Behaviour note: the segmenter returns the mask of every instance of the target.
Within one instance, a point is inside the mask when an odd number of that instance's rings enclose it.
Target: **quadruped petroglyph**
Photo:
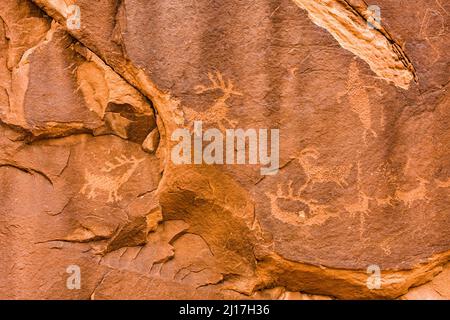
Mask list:
[[[136,170],[141,162],[145,160],[144,158],[138,160],[135,156],[128,157],[123,155],[115,157],[116,163],[106,162],[104,166],[101,170],[102,174],[90,172],[86,167],[85,172],[85,183],[80,191],[81,194],[87,194],[87,199],[95,199],[99,195],[98,192],[105,192],[108,196],[108,203],[119,201],[122,199],[119,195],[119,189],[129,180]]]
[[[205,111],[201,112],[188,107],[184,108],[185,115],[188,121],[192,122],[197,121],[203,121],[203,122],[217,125],[221,131],[225,131],[227,127],[226,126],[233,128],[237,125],[237,121],[229,119],[228,114],[231,107],[228,103],[228,101],[233,95],[238,96],[242,96],[243,94],[235,90],[233,82],[230,79],[226,80],[220,71],[216,71],[215,73],[209,72],[208,77],[210,82],[209,86],[201,85],[195,86],[195,94],[200,95],[210,92],[217,92],[221,95],[215,100],[214,104]]]

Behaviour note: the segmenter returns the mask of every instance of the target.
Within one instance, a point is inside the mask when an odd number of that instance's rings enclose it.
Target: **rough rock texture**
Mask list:
[[[450,299],[450,104],[449,83],[450,61],[450,2],[442,0],[374,0],[381,9],[382,24],[368,29],[371,16],[364,0],[287,0],[221,1],[203,0],[2,0],[0,4],[0,217],[0,298],[77,299],[368,299],[373,298]],[[261,176],[261,165],[177,165],[171,161],[172,135],[179,128],[193,129],[193,121],[202,121],[205,128],[280,129],[280,169],[278,174]],[[72,290],[67,287],[67,266],[80,266],[81,288]],[[381,287],[374,289],[367,286],[367,267],[374,265],[381,269]],[[70,27],[70,4],[80,7],[80,28]]]

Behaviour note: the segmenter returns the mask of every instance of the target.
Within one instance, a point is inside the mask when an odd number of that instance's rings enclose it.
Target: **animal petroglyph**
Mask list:
[[[325,167],[317,166],[315,163],[321,154],[315,149],[311,148],[307,148],[302,150],[296,158],[303,169],[307,177],[307,182],[306,180],[305,186],[316,183],[321,183],[334,182],[342,188],[346,187],[347,185],[346,179],[350,173],[352,165],[344,166],[337,166]]]
[[[347,96],[351,110],[358,115],[360,121],[364,129],[363,136],[363,141],[367,146],[367,139],[370,134],[377,139],[377,134],[374,129],[373,131],[372,124],[371,103],[367,89],[374,89],[381,95],[380,89],[372,86],[367,86],[360,75],[360,72],[357,65],[357,61],[353,60],[350,64],[346,86],[346,90],[338,95],[337,99],[340,104],[343,96]]]
[[[94,199],[98,196],[97,191],[102,191],[108,194],[108,203],[119,201],[122,200],[118,193],[121,186],[128,181],[136,170],[139,164],[146,159],[136,159],[133,155],[129,158],[123,155],[115,157],[116,163],[106,162],[104,167],[100,170],[103,174],[98,174],[90,172],[86,169],[85,174],[85,178],[86,182],[80,191],[81,194],[87,194],[87,199]],[[126,168],[126,170],[120,174],[116,175],[112,175],[113,171],[122,171],[121,168]]]
[[[353,217],[357,214],[368,215],[369,211],[370,200],[372,200],[372,198],[368,196],[363,192],[359,191],[357,197],[356,196],[357,201],[348,205],[345,206],[346,211]]]
[[[299,191],[295,192],[293,186],[293,181],[289,181],[287,187],[287,191],[283,191],[281,184],[278,184],[276,193],[265,192],[270,201],[271,212],[274,217],[281,221],[294,225],[310,224],[316,222],[320,222],[321,219],[325,219],[329,216],[326,209],[329,206],[318,203],[318,201],[302,196],[302,191],[306,188],[306,183],[301,187]],[[312,218],[316,218],[315,220],[311,221]],[[309,223],[306,222],[310,219]]]
[[[363,173],[361,163],[358,163],[357,167],[358,175],[356,187],[357,191],[356,201],[349,204],[345,201],[343,206],[346,212],[352,217],[359,215],[360,223],[360,237],[363,234],[365,222],[371,211],[371,204],[374,207],[381,207],[392,206],[397,203],[401,203],[408,208],[411,208],[414,202],[419,201],[424,201],[428,202],[430,200],[427,195],[428,191],[429,181],[414,174],[416,181],[416,186],[413,188],[408,190],[398,189],[389,194],[385,195],[383,198],[377,197],[371,194],[367,194],[362,188],[364,186],[369,184],[368,181],[362,180]],[[397,186],[399,183],[395,176],[393,176],[389,165],[385,164],[379,166],[375,173],[383,178],[383,180],[393,185]],[[404,169],[406,174],[411,171],[409,159]]]
[[[429,181],[424,179],[420,177],[417,177],[419,183],[417,187],[412,189],[408,191],[397,190],[395,194],[396,198],[401,201],[409,208],[410,208],[415,201],[427,201],[431,200],[427,197],[427,186],[430,184]]]
[[[209,92],[214,92],[216,91],[221,92],[221,96],[215,100],[214,104],[204,112],[199,112],[187,107],[185,110],[185,114],[189,122],[198,121],[202,121],[206,123],[212,123],[217,124],[222,131],[226,130],[225,124],[234,128],[237,124],[237,121],[231,120],[227,117],[230,107],[227,102],[231,97],[233,95],[242,96],[242,93],[234,90],[234,86],[231,80],[226,81],[221,73],[217,71],[214,76],[213,72],[208,73],[208,77],[210,81],[210,86],[199,85],[195,89],[196,94],[203,94]]]
[[[412,164],[412,160],[408,158],[408,159],[403,170],[405,176],[409,177],[410,179],[414,179],[417,186],[411,189],[407,190],[397,189],[395,193],[395,198],[404,203],[407,208],[410,208],[415,201],[423,201],[427,202],[430,200],[427,195],[428,193],[428,188],[431,184],[430,181],[420,176],[416,172],[415,167],[410,164]]]
[[[437,186],[441,188],[449,188],[450,186],[450,179],[446,180],[448,181],[444,181],[436,180]]]
[[[338,215],[330,209],[330,205],[321,204],[318,200],[305,195],[306,188],[318,183],[334,183],[340,188],[345,188],[349,185],[346,180],[350,173],[353,165],[343,166],[331,166],[329,167],[319,166],[315,164],[319,158],[320,154],[315,148],[305,148],[295,157],[302,168],[306,177],[305,182],[295,191],[292,179],[287,183],[287,191],[284,191],[282,185],[278,184],[276,193],[265,193],[270,200],[271,208],[273,216],[280,220],[294,225],[323,223],[329,218]]]

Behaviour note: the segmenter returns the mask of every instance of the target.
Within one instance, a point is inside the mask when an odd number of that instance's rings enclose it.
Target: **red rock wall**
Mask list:
[[[444,0],[377,0],[375,4],[357,0],[262,0],[248,1],[174,0],[2,0],[0,4],[0,271],[0,298],[7,299],[390,299],[450,299],[450,211],[450,140],[449,49],[450,3]],[[227,129],[279,131],[278,164],[272,174],[264,174],[260,144],[254,151],[257,163],[238,162],[178,164],[173,154],[179,144],[176,135],[183,129],[191,131],[200,120],[205,131],[226,137]],[[250,142],[240,146],[252,154]],[[276,141],[273,135],[267,142],[270,148]]]

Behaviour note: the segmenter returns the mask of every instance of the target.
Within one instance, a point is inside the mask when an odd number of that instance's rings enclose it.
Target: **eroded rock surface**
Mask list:
[[[294,299],[429,298],[450,299],[448,265],[450,254],[450,152],[449,37],[450,5],[442,1],[413,0],[405,7],[392,0],[378,0],[382,21],[375,22],[365,1],[317,0],[194,1],[100,0],[4,0],[0,5],[0,212],[0,276],[0,298],[125,299]],[[262,164],[175,164],[170,155],[177,142],[171,138],[178,129],[192,130],[196,121],[225,135],[227,129],[279,129],[279,171],[274,175],[261,175]],[[81,273],[81,288],[68,289],[69,266],[77,266]],[[381,271],[379,287],[371,287],[373,266]],[[72,4],[79,8],[79,26],[73,24]]]

